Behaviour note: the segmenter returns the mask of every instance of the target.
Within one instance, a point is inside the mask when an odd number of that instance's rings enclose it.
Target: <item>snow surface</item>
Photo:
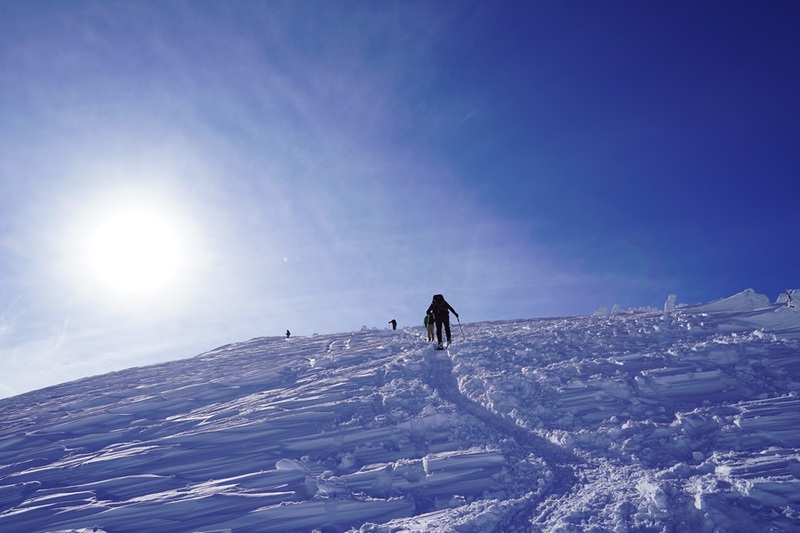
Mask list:
[[[0,401],[0,532],[229,533],[292,531],[383,533],[395,532],[632,531],[798,531],[800,521],[800,315],[784,300],[774,303],[750,290],[703,306],[673,306],[599,315],[465,324],[448,351],[437,351],[423,339],[423,327],[399,331],[375,330],[300,338],[260,338],[226,346],[194,358],[88,378]]]

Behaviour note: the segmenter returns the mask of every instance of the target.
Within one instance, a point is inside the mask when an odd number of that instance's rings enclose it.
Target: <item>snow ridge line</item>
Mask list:
[[[511,458],[520,458],[532,454],[541,458],[554,473],[554,483],[552,487],[551,495],[561,495],[569,492],[577,481],[577,477],[568,465],[583,462],[580,458],[543,438],[528,431],[509,420],[467,397],[460,391],[456,377],[453,372],[452,361],[448,355],[426,354],[424,358],[425,369],[424,381],[438,392],[440,396],[460,409],[478,419],[501,434],[506,435],[513,439],[519,447],[519,451],[510,453]]]

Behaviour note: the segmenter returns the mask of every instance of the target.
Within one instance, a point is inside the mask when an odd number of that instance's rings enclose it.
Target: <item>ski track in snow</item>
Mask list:
[[[373,330],[298,338],[261,338],[225,346],[194,358],[92,377],[0,401],[0,532],[52,532],[159,533],[304,531],[370,533],[423,532],[564,532],[797,531],[800,523],[800,320],[795,310],[749,291],[703,306],[665,311],[635,310],[617,314],[465,324],[448,351],[438,351],[422,339],[422,327],[399,331]]]

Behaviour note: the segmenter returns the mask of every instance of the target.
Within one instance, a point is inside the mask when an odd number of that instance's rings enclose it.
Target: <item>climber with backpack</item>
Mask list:
[[[432,342],[434,339],[434,330],[435,318],[433,312],[429,311],[426,315],[423,320],[423,325],[425,326],[427,334],[427,338],[428,342]]]
[[[437,345],[437,349],[445,349],[442,340],[442,326],[444,325],[447,343],[448,347],[452,341],[451,331],[449,317],[449,313],[451,310],[458,320],[459,315],[444,298],[442,294],[435,294],[429,307],[425,314],[429,316],[433,312],[436,327]]]

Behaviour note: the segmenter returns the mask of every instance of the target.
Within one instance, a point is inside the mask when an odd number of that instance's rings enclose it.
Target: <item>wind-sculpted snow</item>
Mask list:
[[[703,306],[666,311],[644,310],[608,315],[464,324],[448,352],[438,352],[422,339],[423,329],[375,330],[301,338],[262,338],[225,346],[195,358],[89,378],[0,401],[0,532],[55,532],[319,532],[664,531],[796,531],[800,526],[800,321],[794,309],[747,292]]]

